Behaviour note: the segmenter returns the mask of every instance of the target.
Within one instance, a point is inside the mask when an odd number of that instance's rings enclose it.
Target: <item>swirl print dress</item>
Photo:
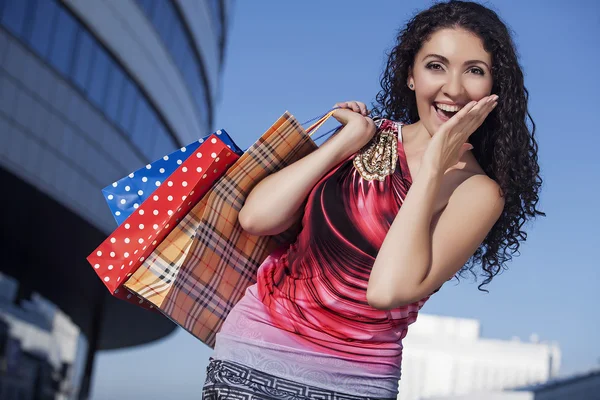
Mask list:
[[[370,147],[346,159],[330,171],[314,186],[307,199],[301,232],[294,243],[271,254],[259,268],[257,283],[248,288],[244,296],[231,311],[217,336],[215,350],[208,368],[203,399],[379,399],[396,399],[401,370],[402,340],[429,296],[415,303],[392,310],[378,310],[367,304],[366,293],[370,272],[382,243],[404,200],[412,182],[402,144],[400,123],[382,119]],[[368,168],[367,158],[385,160],[391,163],[379,176]]]

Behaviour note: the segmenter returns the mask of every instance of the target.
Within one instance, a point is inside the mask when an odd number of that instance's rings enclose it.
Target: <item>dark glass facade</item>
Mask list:
[[[125,134],[149,161],[157,159],[180,146],[176,141],[140,88],[119,63],[115,59],[81,23],[58,0],[0,0],[0,24],[25,44],[75,86],[116,126]]]
[[[210,122],[204,119],[210,115],[209,98],[207,79],[205,71],[198,54],[193,49],[194,47],[189,35],[186,31],[185,25],[177,8],[173,2],[168,0],[137,0],[137,4],[141,7],[153,25],[186,83],[191,96],[193,97],[197,112],[205,126]],[[210,2],[213,17],[216,17],[216,13],[220,13],[220,1],[212,0]],[[220,16],[218,20],[219,32],[222,28]]]
[[[225,34],[223,3],[219,0],[192,0],[191,4],[168,0],[101,1],[37,0],[0,0],[0,184],[11,192],[2,212],[3,229],[0,233],[0,251],[4,256],[0,263],[0,399],[88,398],[96,350],[118,349],[159,340],[173,332],[176,325],[160,315],[147,312],[112,297],[84,259],[114,228],[114,222],[100,192],[102,187],[140,167],[186,144],[187,138],[206,133],[210,126]],[[39,342],[30,343],[31,331]],[[134,57],[128,50],[139,50]]]

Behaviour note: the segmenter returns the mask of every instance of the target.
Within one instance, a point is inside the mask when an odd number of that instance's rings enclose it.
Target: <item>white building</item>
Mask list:
[[[475,392],[487,392],[547,382],[558,373],[560,362],[560,351],[555,343],[539,343],[535,338],[530,342],[485,339],[480,337],[480,324],[477,320],[435,316],[420,314],[418,319],[409,329],[409,333],[403,342],[404,348],[399,400],[424,400],[442,396],[463,395]],[[522,400],[518,396],[513,400]]]
[[[479,392],[463,395],[435,397],[427,400],[596,400],[600,399],[600,368],[586,373],[564,378],[556,379],[544,384],[500,392],[496,391],[492,392]]]
[[[40,370],[46,362],[52,369],[52,373],[60,383],[60,387],[54,398],[58,400],[62,398],[76,398],[81,380],[81,372],[77,367],[85,356],[86,346],[85,341],[80,341],[80,330],[68,317],[46,300],[36,295],[30,300],[15,304],[16,282],[0,274],[0,289],[4,289],[0,294],[0,318],[8,327],[8,337],[17,343],[19,348],[17,357],[21,364],[17,368],[18,372],[11,374],[0,372],[0,399],[18,399],[36,398],[35,391],[43,388],[33,387],[45,378]],[[39,358],[40,364],[22,357],[24,352]],[[7,354],[0,354],[0,358],[6,359]],[[66,375],[61,379],[56,376],[62,373]]]

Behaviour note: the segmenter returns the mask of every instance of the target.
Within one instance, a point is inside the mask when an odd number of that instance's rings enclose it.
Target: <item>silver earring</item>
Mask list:
[[[410,89],[413,89],[413,85],[412,82],[409,86]]]

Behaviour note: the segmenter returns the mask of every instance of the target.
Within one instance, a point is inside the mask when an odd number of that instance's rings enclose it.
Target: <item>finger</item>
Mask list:
[[[352,111],[347,108],[342,107],[335,110],[332,115],[348,115],[349,111],[350,112]]]
[[[476,110],[472,110],[477,113],[474,116],[474,120],[482,122],[487,116],[493,110],[497,103],[498,96],[493,95],[479,101],[483,104],[479,105]]]
[[[358,102],[358,104],[360,111],[363,116],[366,116],[368,113],[367,108],[365,104],[361,102]]]
[[[484,108],[480,111],[480,119],[481,119],[480,123],[484,123],[483,122],[487,117],[494,109],[497,105],[498,103],[497,98],[498,100],[498,96],[493,96],[487,103]]]
[[[476,101],[472,101],[466,105],[452,117],[458,119],[456,120],[460,120],[462,119],[466,116],[477,106],[478,102]]]
[[[348,115],[351,111],[345,108],[341,107],[337,109],[332,113],[332,117],[336,119],[339,123],[346,124],[348,120]]]
[[[497,96],[490,96],[489,99],[481,99],[485,103],[477,110],[473,110],[472,117],[465,125],[463,128],[465,133],[467,134],[465,140],[479,128],[490,113],[497,105]]]
[[[477,103],[475,105],[468,113],[468,115],[469,119],[473,119],[477,117],[482,110],[487,106],[488,102],[488,97],[485,97],[475,102]]]
[[[456,129],[462,126],[466,123],[465,119],[469,114],[473,108],[477,105],[477,101],[472,101],[466,105],[447,121],[445,124],[448,124],[448,128]]]
[[[480,113],[484,112],[483,113],[487,112],[492,109],[490,108],[496,101],[498,97],[497,95],[491,95],[483,98],[478,101],[476,105],[471,111],[471,112]]]
[[[458,158],[458,160],[461,160],[466,152],[473,150],[474,147],[469,143],[464,143],[461,147],[459,151]]]
[[[360,110],[360,106],[357,101],[350,101],[350,106],[354,112],[358,113],[362,112]]]
[[[464,117],[460,118],[465,125],[470,124],[471,121],[475,120],[483,113],[487,113],[487,111],[491,101],[494,100],[494,96],[487,96],[473,103],[476,103],[469,109]]]
[[[360,108],[357,102],[355,101],[351,101],[353,102],[348,102],[350,107],[354,112],[359,113],[361,112]]]

